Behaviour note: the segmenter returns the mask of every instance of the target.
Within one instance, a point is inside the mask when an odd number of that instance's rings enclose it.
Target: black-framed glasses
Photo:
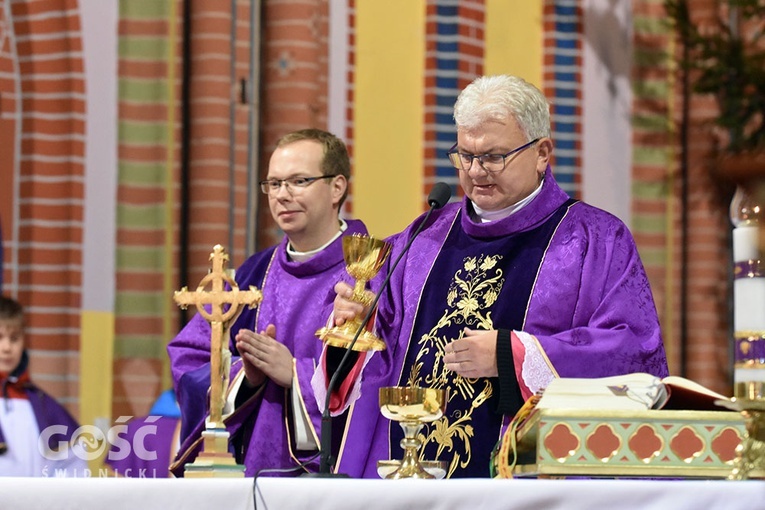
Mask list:
[[[283,184],[284,184],[288,192],[292,193],[295,190],[306,188],[312,183],[322,179],[332,178],[338,175],[336,174],[332,174],[330,175],[326,175],[314,177],[292,177],[285,179],[273,179],[261,181],[259,183],[262,193],[269,195],[270,194],[277,194]]]
[[[481,168],[487,172],[492,173],[503,171],[506,165],[508,157],[524,150],[537,142],[542,138],[537,138],[504,154],[481,154],[477,155],[455,151],[457,144],[456,142],[446,153],[455,168],[468,172],[471,167],[474,159],[477,159]]]

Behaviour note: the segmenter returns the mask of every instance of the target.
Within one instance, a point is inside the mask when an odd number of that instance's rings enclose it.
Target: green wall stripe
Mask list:
[[[119,124],[119,142],[124,143],[131,143],[153,145],[164,145],[167,136],[165,123],[160,123],[133,121],[121,121]]]
[[[642,233],[660,234],[664,232],[666,227],[666,214],[635,214],[632,218],[633,229]]]
[[[136,19],[147,19],[151,20],[158,19],[164,19],[168,17],[169,7],[167,1],[155,0],[122,0],[119,6],[119,14],[121,19],[126,20],[131,18]]]
[[[161,335],[148,335],[144,337],[139,337],[124,335],[115,340],[115,348],[114,350],[116,359],[127,358],[152,359],[161,359],[167,356],[165,342]]]
[[[665,182],[660,181],[656,182],[642,181],[634,181],[632,187],[632,191],[633,197],[643,200],[648,200],[653,199],[659,201],[665,200],[667,195],[667,187]]]
[[[665,248],[651,247],[646,247],[644,246],[639,248],[639,253],[645,267],[654,267],[663,268],[666,263],[667,252]],[[651,282],[652,286],[658,283],[655,282]]]
[[[651,166],[666,169],[670,162],[672,161],[674,153],[672,147],[657,147],[635,146],[633,152],[633,164],[637,164],[643,166]]]
[[[118,43],[118,54],[121,58],[141,60],[166,60],[167,44],[165,37],[147,36],[144,37],[132,36],[128,38],[121,38]]]
[[[156,292],[122,291],[116,299],[116,309],[120,312],[123,317],[128,316],[148,316],[155,317],[162,316],[165,303],[164,302],[167,298],[160,293]]]
[[[119,163],[119,169],[121,176],[120,182],[124,185],[133,186],[163,186],[165,178],[165,164],[158,162],[139,162],[123,161]]]
[[[165,209],[162,204],[136,205],[118,204],[118,211],[121,226],[135,226],[148,227],[152,226],[161,230],[161,224],[164,220],[165,216]]]
[[[140,270],[147,272],[154,270],[160,273],[164,257],[164,253],[161,246],[153,247],[135,247],[124,246],[118,247],[116,255],[118,269],[123,270],[127,269]],[[119,300],[122,292],[118,292],[117,300]]]
[[[119,80],[119,99],[123,101],[128,101],[146,103],[154,103],[164,105],[167,101],[167,91],[164,84],[155,80],[147,80],[132,78],[124,78]]]

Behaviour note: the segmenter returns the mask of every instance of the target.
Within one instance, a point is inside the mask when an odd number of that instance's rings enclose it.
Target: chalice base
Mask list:
[[[402,461],[396,460],[385,460],[377,462],[377,471],[380,478],[389,479],[417,478],[430,479],[441,479],[445,477],[447,465],[445,461],[416,461],[416,467],[411,465],[403,466]],[[407,474],[412,471],[413,475]]]
[[[347,349],[360,327],[362,327],[360,321],[355,320],[347,322],[341,326],[329,328],[322,328],[316,332],[316,336],[328,345],[345,349]],[[372,351],[381,351],[386,349],[385,342],[364,328],[358,337],[352,348],[353,351],[363,352]]]

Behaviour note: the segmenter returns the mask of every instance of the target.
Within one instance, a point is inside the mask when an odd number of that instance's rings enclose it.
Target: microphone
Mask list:
[[[354,345],[370,319],[383,292],[388,284],[393,273],[402,258],[408,251],[414,240],[423,228],[433,211],[443,207],[449,200],[451,196],[451,187],[443,182],[437,182],[429,194],[427,200],[430,207],[426,214],[389,270],[365,316],[347,348],[345,353],[334,372],[327,386],[327,393],[321,422],[320,441],[320,462],[319,473],[308,475],[323,477],[347,477],[347,475],[330,473],[334,461],[331,457],[332,427],[332,419],[329,408],[331,395],[339,381],[339,376],[347,364]]]

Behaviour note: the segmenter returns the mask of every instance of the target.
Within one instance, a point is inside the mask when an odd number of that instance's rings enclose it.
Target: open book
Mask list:
[[[647,373],[634,373],[617,376],[600,378],[555,378],[544,390],[536,407],[540,409],[592,409],[637,410],[655,409],[707,411],[711,410],[728,411],[727,407],[716,404],[716,400],[729,400],[729,398],[688,379],[677,376],[669,376],[662,379]]]

